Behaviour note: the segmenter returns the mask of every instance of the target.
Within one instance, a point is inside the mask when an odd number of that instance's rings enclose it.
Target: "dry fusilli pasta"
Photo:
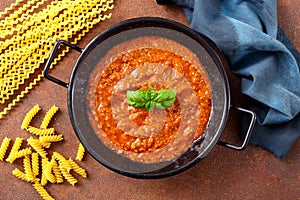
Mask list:
[[[10,154],[8,158],[6,160],[7,162],[12,163],[17,159],[31,154],[32,152],[30,148],[26,148],[24,149],[23,149],[19,151],[11,153]]]
[[[52,183],[56,183],[56,179],[52,172],[53,166],[52,168],[52,163],[47,160],[49,159],[45,158],[43,159],[43,163],[45,166],[43,168],[43,172],[41,173],[44,173],[46,178]]]
[[[62,167],[60,166],[62,165],[59,165],[61,172],[63,176],[67,181],[68,182],[73,186],[78,182],[78,180],[72,176],[73,175],[69,173],[66,168]]]
[[[59,166],[55,159],[51,159],[51,161],[50,161],[52,164],[52,169],[56,179],[57,184],[58,183],[63,183],[63,177],[61,172],[59,168]]]
[[[5,137],[2,142],[0,148],[0,161],[3,161],[5,155],[11,140],[10,138],[6,137]]]
[[[35,177],[32,171],[31,163],[30,160],[30,156],[28,155],[26,155],[23,160],[23,163],[24,169],[27,179],[31,181],[34,180],[34,176]]]
[[[16,168],[12,171],[13,175],[14,175],[18,178],[24,181],[30,182],[29,181],[27,178],[27,175],[19,169],[17,168]]]
[[[10,160],[12,164],[13,161],[11,161],[14,153],[18,152],[18,151],[22,144],[23,140],[23,138],[21,138],[17,137],[14,143],[7,159],[5,160],[8,162],[10,162]],[[16,157],[15,154],[14,157]]]
[[[35,152],[31,154],[31,161],[32,171],[34,175],[34,176],[38,176],[39,174],[39,157],[38,153]]]
[[[27,139],[28,144],[43,158],[46,158],[47,154],[47,153],[43,148],[39,140],[37,139],[35,139],[31,137]]]
[[[59,109],[57,106],[53,105],[48,111],[45,116],[41,124],[40,128],[42,129],[46,129],[48,126],[51,120],[54,115]]]
[[[28,126],[27,131],[28,131],[33,134],[39,136],[49,135],[53,135],[55,133],[55,129],[54,128],[42,129],[30,126]]]
[[[35,189],[41,196],[44,200],[54,200],[54,199],[41,184],[37,181],[37,182],[34,183],[33,186]]]
[[[39,139],[41,142],[42,143],[46,143],[51,142],[49,143],[54,142],[58,142],[63,140],[63,135],[59,134],[60,135],[48,135],[40,136]]]
[[[42,159],[42,166],[41,181],[41,185],[44,186],[47,184],[48,180],[45,174],[46,173],[43,173],[45,170],[47,163],[47,159]]]
[[[85,153],[85,149],[83,145],[80,143],[78,147],[77,153],[76,156],[76,160],[82,161],[83,158]]]
[[[55,134],[54,128],[46,128],[54,114],[59,109],[54,105],[47,113],[40,128],[37,128],[30,125],[32,119],[40,109],[37,104],[27,114],[22,124],[22,128],[34,135],[40,138],[29,137],[26,142],[31,146],[20,150],[24,138],[17,137],[10,151],[6,161],[12,163],[18,158],[24,157],[23,164],[24,172],[17,168],[12,171],[13,175],[22,180],[27,182],[31,182],[33,186],[43,199],[53,199],[53,197],[46,191],[44,187],[48,182],[53,183],[63,183],[65,179],[70,184],[73,186],[79,181],[70,173],[72,169],[76,173],[85,178],[87,177],[86,171],[72,159],[67,160],[64,156],[57,152],[53,152],[50,162],[47,157],[48,153],[44,148],[49,148],[52,142],[58,142],[63,140],[63,134]],[[12,139],[5,137],[2,142],[0,148],[0,160],[3,160]],[[76,160],[82,160],[85,150],[82,144],[80,143],[77,151]],[[41,161],[41,173],[40,170],[40,163]]]
[[[59,165],[60,169],[63,168],[65,168],[69,173],[72,168],[71,166],[64,156],[63,157],[60,153],[56,152],[53,152],[53,158],[57,160],[58,160]]]
[[[84,169],[80,166],[74,161],[71,159],[68,160],[68,161],[72,168],[74,172],[75,172],[81,176],[85,178],[87,177],[87,173],[86,173],[85,169]]]
[[[40,109],[39,105],[36,105],[28,112],[23,120],[21,127],[21,129],[26,130],[30,124],[33,118],[38,112],[41,108]]]
[[[39,179],[37,178],[32,179],[34,180],[29,180],[25,172],[24,172],[17,168],[15,168],[12,172],[13,175],[22,180],[28,182],[32,182],[32,183],[36,181],[39,181]]]

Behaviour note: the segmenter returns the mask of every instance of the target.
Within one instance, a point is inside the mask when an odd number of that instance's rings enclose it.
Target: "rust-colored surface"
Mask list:
[[[258,147],[248,146],[242,153],[218,146],[202,161],[184,173],[172,177],[155,180],[138,180],[125,177],[110,171],[99,164],[88,154],[80,164],[88,171],[88,179],[79,178],[79,183],[74,187],[65,182],[64,184],[47,184],[46,189],[57,199],[163,199],[300,199],[300,141],[299,138],[284,160],[280,160],[268,152]],[[19,129],[23,118],[28,110],[36,104],[40,105],[43,110],[33,122],[38,126],[45,112],[54,104],[61,108],[51,125],[58,132],[64,134],[65,138],[64,142],[51,148],[69,157],[75,157],[76,150],[79,142],[75,135],[69,119],[67,107],[67,90],[45,79],[37,85],[13,110],[0,121],[1,141],[6,135],[12,138],[21,137],[28,138],[28,133]],[[187,24],[186,20],[182,12],[175,6],[157,6],[154,0],[143,1],[139,0],[133,0],[129,1],[119,0],[115,4],[112,18],[98,25],[78,45],[84,47],[94,37],[103,30],[120,21],[134,17],[147,16],[159,16],[172,19]],[[30,184],[22,181],[12,175],[12,170],[17,167],[22,168],[21,163],[12,164],[5,162],[0,162],[0,180],[1,184],[0,199],[40,199],[39,195]],[[300,51],[300,1],[278,0],[278,12],[279,24]],[[63,80],[67,81],[73,65],[78,57],[78,53],[72,51],[51,73]],[[234,142],[238,142],[238,126],[239,122],[238,113],[232,112],[227,127],[222,137]],[[230,76],[234,103],[240,104],[241,96],[238,91],[239,85],[237,78]],[[14,0],[3,0],[0,4],[1,11]]]

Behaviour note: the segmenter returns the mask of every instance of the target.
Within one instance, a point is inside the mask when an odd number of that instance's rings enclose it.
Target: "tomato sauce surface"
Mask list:
[[[165,147],[177,137],[183,137],[188,134],[192,134],[192,139],[195,140],[203,134],[209,120],[211,109],[211,94],[209,85],[196,67],[186,59],[179,55],[170,51],[158,48],[151,47],[149,48],[140,48],[131,50],[121,54],[114,58],[109,65],[105,67],[97,84],[94,101],[95,114],[101,129],[110,142],[122,151],[137,153],[151,153]],[[144,67],[142,71],[146,77],[149,70],[151,78],[151,71],[158,69],[160,66],[164,66],[161,78],[167,80],[158,84],[149,77],[149,82],[138,84],[131,87],[130,79],[122,82],[120,91],[124,94],[129,87],[131,90],[142,89],[146,89],[151,86],[156,90],[165,89],[172,89],[167,86],[172,85],[171,80],[168,76],[172,76],[173,70],[180,75],[178,81],[184,78],[188,86],[179,83],[177,91],[177,95],[187,99],[185,104],[181,103],[180,99],[177,98],[172,106],[164,110],[159,110],[155,109],[150,112],[142,109],[135,108],[129,105],[123,95],[113,94],[119,82],[130,73],[134,75],[136,70],[142,66]],[[189,120],[189,116],[183,117],[183,106],[189,106],[188,98],[195,97],[197,102],[196,106],[185,109],[188,110],[197,110],[197,124],[190,122],[197,126],[193,133],[189,133],[188,125],[184,129],[184,134],[177,136],[180,126],[184,126],[185,122]],[[155,120],[160,122],[160,127],[152,127],[156,132],[147,131],[133,132],[127,131],[126,127],[129,121],[137,127],[155,126]],[[121,105],[117,110],[122,107],[122,112],[115,111],[120,115],[124,114],[129,119],[117,121],[114,113],[112,103],[114,101]],[[181,145],[179,141],[176,145]]]

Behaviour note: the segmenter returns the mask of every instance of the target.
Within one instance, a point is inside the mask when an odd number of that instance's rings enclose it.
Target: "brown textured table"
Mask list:
[[[248,146],[242,153],[218,146],[202,161],[184,173],[172,177],[155,180],[138,180],[122,176],[108,170],[94,160],[91,156],[87,155],[80,164],[88,171],[88,179],[79,178],[79,184],[73,187],[67,183],[61,184],[50,184],[45,187],[56,199],[300,199],[300,141],[299,138],[284,160],[280,160],[268,152],[258,147]],[[74,157],[78,142],[70,122],[67,109],[67,90],[47,80],[43,80],[7,115],[0,122],[1,141],[6,135],[12,138],[21,137],[28,138],[27,132],[20,130],[20,125],[24,116],[28,110],[38,103],[43,109],[42,114],[54,104],[61,108],[52,125],[57,131],[64,134],[65,138],[64,142],[54,147],[55,151],[62,152],[67,157]],[[187,24],[185,17],[179,8],[175,6],[157,6],[154,0],[132,0],[128,1],[120,0],[115,2],[115,7],[112,18],[96,26],[79,44],[82,48],[95,36],[108,27],[120,21],[131,18],[143,16],[159,16],[175,20]],[[16,167],[21,167],[20,162],[14,165],[4,162],[0,162],[0,180],[1,184],[0,199],[39,199],[40,197],[30,184],[19,180],[12,175],[12,170]],[[278,12],[279,24],[300,51],[300,1],[278,0]],[[54,69],[52,73],[67,81],[73,65],[79,54],[71,53]],[[231,113],[227,127],[222,137],[238,143],[238,114]],[[236,78],[230,76],[232,81],[232,90],[234,103],[240,104],[239,84]],[[12,3],[12,0],[2,0],[0,4],[0,10]],[[34,123],[39,123],[42,117],[41,113]]]

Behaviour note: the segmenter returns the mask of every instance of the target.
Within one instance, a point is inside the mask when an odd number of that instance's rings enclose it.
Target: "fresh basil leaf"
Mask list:
[[[146,90],[127,91],[127,100],[129,104],[135,107],[144,109],[150,112],[155,106],[158,109],[164,109],[170,107],[174,102],[176,98],[176,91],[172,90],[160,90],[157,92],[151,87]]]
[[[128,103],[133,106],[140,108],[144,107],[148,100],[146,96],[146,91],[144,90],[138,90],[134,91],[127,91],[127,95],[126,93]]]
[[[147,96],[148,100],[154,100],[156,98],[157,94],[153,88],[151,87],[149,88],[148,88],[147,92]]]
[[[164,109],[170,107],[174,102],[176,98],[176,91],[174,90],[161,90],[157,92],[158,94],[155,100],[156,102],[155,106],[159,109]]]
[[[158,94],[155,100],[156,102],[161,103],[165,101],[172,101],[174,102],[176,98],[176,91],[174,90],[160,90],[156,93]]]
[[[150,112],[152,110],[153,110],[155,103],[156,102],[148,101],[145,105],[145,109]]]

